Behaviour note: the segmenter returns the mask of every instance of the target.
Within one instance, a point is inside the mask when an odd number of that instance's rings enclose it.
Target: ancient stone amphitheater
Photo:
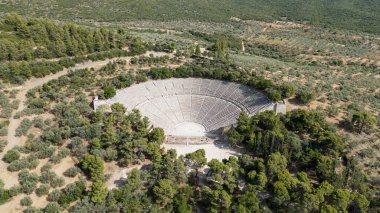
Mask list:
[[[277,107],[262,93],[247,86],[231,82],[197,78],[189,78],[183,79],[174,78],[170,79],[151,81],[134,85],[128,88],[118,91],[116,95],[112,99],[104,100],[94,100],[95,109],[101,105],[110,105],[114,103],[122,103],[129,111],[135,108],[139,109],[143,115],[149,118],[153,126],[158,127],[162,127],[165,131],[166,135],[185,136],[202,136],[208,134],[217,132],[219,130],[230,127],[235,123],[241,111],[245,111],[249,114],[253,114],[259,111],[268,110],[272,110]]]

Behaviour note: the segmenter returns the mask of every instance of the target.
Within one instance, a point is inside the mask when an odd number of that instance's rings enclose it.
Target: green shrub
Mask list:
[[[314,100],[316,96],[314,92],[306,90],[301,90],[297,95],[297,99],[300,103],[304,104],[308,104]]]
[[[11,108],[5,107],[3,108],[2,108],[0,116],[1,118],[5,118],[7,119],[11,118],[13,109]]]
[[[27,132],[32,125],[34,123],[28,119],[23,119],[20,125],[16,130],[16,136],[19,136],[26,135]]]
[[[71,148],[72,155],[76,157],[81,158],[87,153],[87,148],[84,144],[82,140],[78,137],[74,137],[76,138],[72,138],[71,143],[69,145],[70,150]]]
[[[295,88],[293,84],[286,82],[284,83],[283,84],[279,86],[279,90],[281,91],[282,98],[288,98],[294,95],[295,93]]]
[[[267,94],[269,99],[270,99],[275,102],[280,101],[282,99],[281,92],[279,90],[271,88],[267,89],[265,91]]]
[[[115,148],[108,147],[106,150],[105,154],[104,158],[105,156],[105,160],[110,161],[116,160],[117,158],[118,153],[117,150],[113,149]]]
[[[28,206],[32,205],[33,202],[32,199],[28,196],[25,197],[20,200],[21,207],[22,206]]]
[[[35,153],[37,158],[40,159],[45,159],[53,156],[54,153],[56,149],[54,147],[50,147],[44,146],[42,147]]]
[[[47,195],[49,193],[50,185],[46,184],[43,184],[35,190],[36,195],[40,197],[44,195]]]
[[[0,152],[3,152],[6,145],[7,145],[7,141],[5,140],[1,140],[0,138]]]
[[[42,118],[40,117],[35,117],[32,122],[34,126],[34,127],[42,129],[44,126],[44,122]]]
[[[332,106],[328,106],[327,109],[328,115],[332,117],[335,116],[337,116],[339,111],[337,107],[333,105]]]
[[[81,170],[77,167],[72,167],[68,169],[62,174],[68,177],[74,177],[79,173],[80,173]]]
[[[8,131],[6,127],[2,127],[1,129],[0,127],[0,136],[6,136],[8,133]]]
[[[61,187],[65,184],[65,182],[64,178],[60,177],[56,177],[54,178],[50,181],[51,188],[52,187],[54,188]]]
[[[83,193],[85,190],[86,186],[84,181],[77,181],[77,182],[70,184],[69,184],[64,188],[60,197],[59,198],[58,203],[61,205],[65,205],[75,201],[82,197]]]
[[[376,155],[375,151],[371,148],[367,148],[367,149],[362,150],[359,152],[359,156],[362,158],[372,158]]]
[[[13,172],[20,171],[20,170],[28,168],[29,169],[33,169],[37,167],[39,163],[39,162],[36,156],[32,155],[29,155],[28,157],[20,159],[20,160],[13,161],[12,164],[11,162],[7,168],[7,170]]]
[[[20,155],[18,151],[14,149],[12,149],[8,151],[7,152],[3,157],[2,160],[7,163],[12,163],[14,161],[18,160],[20,157]]]
[[[35,207],[28,207],[22,212],[25,213],[43,213],[43,211]]]
[[[28,173],[30,172],[26,170],[22,170],[18,175],[19,176],[18,178],[21,188],[22,191],[27,194],[31,194],[36,188],[38,181],[38,176],[34,173]]]
[[[61,162],[61,160],[65,158],[70,155],[70,151],[66,148],[61,148],[57,154],[52,156],[51,156],[50,160],[53,164],[57,164]]]
[[[41,172],[50,171],[53,167],[54,166],[50,163],[48,163],[44,164],[41,168]]]
[[[4,189],[4,183],[0,178],[0,205],[2,205],[4,203],[10,198],[9,191]]]
[[[61,208],[59,204],[55,202],[51,202],[49,203],[48,203],[46,207],[43,210],[43,212],[48,213],[59,213],[61,212]]]
[[[7,191],[9,192],[9,196],[12,197],[17,196],[21,191],[21,187],[19,186],[13,186]]]
[[[114,86],[110,85],[106,86],[103,88],[104,98],[107,99],[114,97],[116,95],[116,91]]]
[[[48,195],[47,200],[51,202],[56,202],[58,201],[60,196],[61,196],[62,192],[58,189],[55,189]]]

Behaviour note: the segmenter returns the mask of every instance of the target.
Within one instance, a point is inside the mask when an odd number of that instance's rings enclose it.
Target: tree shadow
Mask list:
[[[123,177],[117,180],[116,180],[113,182],[117,188],[119,188],[123,186],[128,178],[128,173],[125,178]],[[145,165],[144,165],[139,169],[142,170],[147,170],[145,171],[150,170],[148,169],[152,166],[149,164]]]

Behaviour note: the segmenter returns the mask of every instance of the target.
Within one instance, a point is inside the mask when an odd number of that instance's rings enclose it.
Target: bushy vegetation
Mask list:
[[[21,121],[20,125],[16,130],[16,136],[17,136],[21,137],[19,136],[26,135],[27,133],[27,132],[32,125],[33,124],[32,121],[26,118]]]
[[[7,33],[8,37],[2,36],[0,44],[0,61],[6,60],[11,61],[29,60],[37,58],[53,58],[82,55],[94,52],[106,51],[115,48],[121,49],[125,43],[125,36],[121,30],[116,32],[103,29],[94,29],[82,27],[72,24],[59,24],[49,20],[45,19],[30,18],[26,19],[20,16],[13,14],[7,14],[1,24],[2,33]]]
[[[61,208],[57,202],[49,202],[45,207],[44,209],[43,207],[43,212],[46,212],[57,213],[61,212]]]
[[[31,173],[27,170],[22,170],[18,175],[18,179],[21,187],[21,191],[24,193],[29,194],[33,193],[33,192],[37,187],[38,179],[38,175],[34,173]]]
[[[78,172],[79,174],[81,170],[77,167],[72,167],[68,169],[67,169],[63,174],[68,177],[74,177],[78,175]]]
[[[351,121],[352,128],[359,133],[362,133],[363,131],[367,131],[375,127],[376,121],[372,114],[370,112],[366,111],[358,111],[353,114]]]
[[[301,90],[297,95],[297,100],[302,104],[306,104],[304,105],[308,104],[314,100],[315,100],[316,96],[313,91],[303,90]]]
[[[159,2],[128,0],[113,0],[109,1],[97,0],[82,4],[79,2],[71,0],[60,1],[54,0],[45,1],[39,0],[34,0],[31,4],[21,1],[14,1],[4,5],[0,10],[1,12],[16,11],[26,15],[48,16],[57,19],[84,21],[88,20],[104,22],[120,22],[128,20],[132,21],[141,20],[156,20],[154,21],[184,20],[227,22],[232,17],[237,17],[242,19],[277,20],[282,17],[286,17],[290,20],[303,21],[307,21],[324,26],[331,26],[337,28],[341,28],[371,32],[379,32],[379,28],[380,18],[377,12],[380,6],[378,2],[374,0],[364,1],[357,0],[346,2],[348,1],[339,0],[332,3],[326,0],[314,0],[305,2],[297,0],[288,0],[284,1],[280,0],[266,1],[257,0],[231,1],[224,0],[220,1],[213,0],[209,1],[193,0],[184,2],[170,1]],[[102,8],[101,12],[97,8]],[[33,11],[32,15],[29,11]]]
[[[39,163],[38,159],[37,157],[33,155],[30,155],[26,157],[22,157],[21,159],[11,162],[7,168],[8,171],[14,172],[19,171],[25,169],[33,169],[37,167]]]
[[[0,205],[6,202],[10,198],[9,191],[5,189],[4,188],[4,183],[0,178]]]
[[[7,141],[3,140],[0,139],[0,152],[3,152],[4,149],[7,144]]]
[[[66,148],[61,148],[63,149],[57,150],[59,151],[55,154],[51,156],[50,161],[51,162],[54,164],[59,164],[61,161],[63,159],[70,155],[70,151]]]
[[[326,208],[334,210],[347,211],[353,209],[360,211],[367,211],[369,207],[369,202],[366,197],[360,194],[324,181],[316,185],[312,184],[310,177],[307,173],[300,171],[293,177],[287,168],[289,164],[285,157],[277,151],[264,158],[255,158],[249,155],[244,155],[238,159],[231,157],[223,161],[213,160],[208,163],[210,170],[206,175],[207,183],[201,187],[197,185],[197,175],[196,168],[206,164],[203,149],[178,159],[174,150],[170,150],[158,161],[154,160],[153,167],[147,171],[133,170],[122,187],[114,190],[107,198],[100,203],[84,198],[73,208],[72,212],[96,210],[109,211],[121,208],[128,211],[149,210],[163,209],[169,212],[171,208],[174,212],[191,211],[196,208],[209,212],[218,211],[232,212],[236,210],[244,212],[255,212],[265,209],[284,209],[300,211],[322,211]],[[192,167],[194,172],[187,176],[185,170],[186,166]],[[238,187],[237,178],[245,181],[245,186],[241,188]],[[151,174],[149,177],[144,177],[145,172]],[[286,207],[291,203],[293,207]],[[152,194],[148,193],[152,189]]]
[[[38,179],[45,187],[43,188],[48,188],[47,185],[49,185],[53,188],[55,188],[63,186],[65,182],[63,178],[58,176],[53,170],[52,171],[51,165],[47,164],[41,168],[41,174]],[[43,194],[44,194],[45,189],[42,190]]]
[[[219,161],[214,159],[207,162],[204,149],[179,157],[174,150],[163,151],[160,147],[164,140],[164,130],[160,128],[151,128],[148,121],[137,109],[126,115],[124,105],[115,104],[110,107],[110,111],[92,111],[88,98],[97,95],[102,99],[115,96],[116,90],[151,79],[182,78],[192,77],[220,79],[241,83],[263,91],[274,101],[294,97],[301,103],[307,105],[312,101],[327,101],[335,103],[336,108],[327,108],[331,117],[347,109],[346,126],[356,132],[355,136],[365,136],[376,130],[376,112],[362,111],[359,98],[373,103],[369,108],[376,108],[377,94],[366,93],[352,101],[347,99],[355,92],[348,79],[342,77],[342,72],[336,75],[328,74],[329,67],[352,74],[351,78],[373,78],[375,70],[356,65],[346,69],[344,62],[335,58],[327,61],[328,66],[318,62],[308,64],[300,61],[299,56],[310,52],[293,47],[301,43],[309,48],[307,39],[298,41],[289,49],[282,46],[280,42],[292,42],[291,37],[306,34],[308,39],[317,35],[307,30],[287,29],[280,33],[270,26],[267,37],[260,28],[254,30],[253,41],[247,41],[245,56],[254,66],[238,63],[242,57],[241,38],[235,35],[193,32],[185,33],[182,38],[202,38],[202,46],[210,50],[204,55],[200,55],[200,45],[189,47],[189,53],[203,56],[177,68],[155,67],[148,70],[125,70],[126,61],[119,60],[108,64],[98,70],[84,69],[75,71],[27,92],[27,108],[14,117],[43,113],[55,118],[43,120],[42,116],[31,119],[24,119],[18,130],[18,135],[27,135],[31,126],[38,128],[39,134],[29,134],[24,146],[5,153],[4,160],[9,163],[7,169],[12,172],[19,172],[19,185],[5,191],[0,182],[0,204],[19,193],[32,194],[46,198],[50,203],[40,209],[29,206],[25,212],[58,212],[66,210],[73,212],[191,212],[200,210],[206,212],[265,212],[269,211],[300,212],[360,212],[375,211],[379,208],[376,181],[368,181],[357,162],[347,152],[360,144],[362,140],[346,146],[350,137],[341,137],[334,126],[329,125],[320,111],[295,110],[281,116],[271,112],[261,112],[249,118],[245,113],[239,117],[237,127],[229,132],[227,140],[232,144],[245,150],[243,155]],[[84,52],[78,52],[75,57],[66,57],[58,61],[41,62],[19,61],[4,62],[4,70],[8,70],[9,65],[28,72],[24,75],[12,70],[3,78],[10,82],[21,82],[32,76],[39,77],[85,61],[137,54],[149,49],[171,52],[178,47],[182,52],[187,48],[170,41],[155,44],[145,44],[139,39],[133,39],[125,35],[121,38],[129,44],[130,52],[114,47],[83,56]],[[329,46],[331,52],[351,53],[354,42],[346,41],[349,35],[343,36],[327,30],[319,35],[326,39],[317,44],[310,44],[310,49],[317,48],[314,53],[318,56],[326,54],[320,50]],[[141,169],[131,171],[125,181],[112,190],[108,190],[106,168],[108,163],[126,166],[143,163],[150,163]],[[135,57],[130,63],[154,65],[167,62],[169,58]],[[379,146],[374,145],[357,152],[357,156],[365,160],[374,159]],[[60,162],[75,161],[75,165],[62,173],[71,183],[65,186],[65,179],[54,172]],[[1,107],[12,109],[16,104],[8,104],[13,95],[7,91],[1,94]],[[40,176],[33,171],[37,167],[41,158],[49,162],[42,166]],[[315,83],[314,79],[335,77],[340,81],[334,82],[328,80]],[[348,48],[334,49],[337,45],[333,41],[345,44]],[[374,169],[378,168],[378,160],[367,165]],[[9,117],[9,111],[5,110],[4,118]],[[33,63],[39,64],[31,73]],[[83,30],[97,30],[84,26]],[[246,26],[238,24],[239,31]],[[180,34],[175,33],[174,38],[180,38]],[[355,75],[362,70],[365,75]],[[319,95],[328,90],[328,95]],[[370,41],[372,45],[376,46],[376,41]],[[117,34],[125,33],[109,30]],[[66,51],[63,56],[71,56]],[[207,165],[209,170],[201,169]]]
[[[85,182],[82,180],[67,185],[62,191],[58,199],[58,203],[62,206],[62,205],[64,206],[69,204],[72,202],[77,200],[82,197],[85,190]]]
[[[296,110],[290,112],[283,116],[276,115],[272,112],[267,112],[258,114],[250,118],[245,113],[241,114],[238,120],[238,127],[229,133],[229,139],[233,145],[239,145],[244,144],[252,149],[252,151],[257,156],[263,157],[279,151],[283,154],[289,162],[298,163],[302,163],[304,167],[315,170],[319,178],[320,182],[327,181],[331,182],[335,181],[337,176],[333,170],[324,170],[334,164],[326,165],[327,161],[331,163],[337,160],[337,156],[341,156],[344,148],[342,139],[334,130],[334,129],[325,122],[323,116],[317,112],[309,112],[302,110]],[[306,133],[310,137],[307,142],[302,139]],[[293,131],[299,134],[291,133]],[[331,175],[328,171],[333,172]],[[316,165],[314,162],[318,162]]]
[[[131,64],[146,65],[160,64],[167,63],[169,60],[170,59],[169,56],[157,57],[148,56],[150,57],[143,56],[139,56],[141,57],[137,57],[131,58],[130,62]]]
[[[50,185],[46,184],[43,184],[39,186],[35,191],[36,195],[40,197],[45,195],[49,194]]]
[[[8,119],[11,117],[12,111],[18,107],[19,101],[16,100],[12,101],[12,96],[15,95],[16,91],[12,91],[12,92],[7,94],[6,92],[0,90],[0,118]],[[8,124],[7,121],[0,121],[0,136],[3,136],[7,134],[7,130],[6,128]],[[1,64],[0,66],[1,68]]]
[[[32,77],[40,78],[50,74],[55,73],[64,69],[65,68],[69,68],[74,66],[75,64],[80,63],[87,61],[91,61],[104,60],[108,58],[111,58],[136,55],[145,52],[145,49],[134,49],[130,51],[116,49],[109,51],[103,52],[90,54],[86,56],[80,56],[73,58],[65,58],[58,61],[45,61],[39,62],[33,61],[29,62],[21,61],[13,61],[5,63],[0,64],[0,75],[3,81],[12,83],[21,84],[26,80]],[[7,114],[7,111],[2,112]],[[6,116],[6,114],[3,115]]]
[[[32,201],[31,197],[27,196],[23,198],[20,200],[21,207],[22,206],[28,206],[32,205],[33,201]]]
[[[80,26],[70,23],[64,24],[60,24],[47,19],[30,18],[26,19],[20,16],[13,14],[6,15],[0,24],[1,33],[0,34],[0,62],[0,76],[3,82],[17,83],[21,83],[32,77],[43,77],[49,74],[58,72],[65,68],[73,67],[75,64],[90,60],[93,61],[117,57],[137,55],[145,52],[145,48],[140,40],[131,38],[125,34],[123,30],[111,30],[103,28],[99,29]],[[45,60],[35,61],[41,58],[47,59],[56,58],[60,59],[49,61]],[[130,45],[130,51],[122,50],[125,45]]]
[[[6,153],[5,154],[2,159],[4,162],[9,163],[13,162],[14,161],[19,159],[20,157],[20,156],[19,152],[15,149],[12,149],[10,150]]]
[[[94,123],[91,125],[98,126],[97,122],[103,122],[102,132],[93,138],[89,138],[91,146],[90,147],[90,152],[94,154],[95,156],[83,156],[88,160],[93,159],[95,162],[97,160],[96,156],[102,156],[109,160],[117,160],[122,165],[126,165],[134,163],[137,163],[138,159],[143,160],[147,158],[155,158],[159,152],[159,146],[163,140],[163,131],[149,130],[148,128],[149,122],[146,117],[143,118],[138,110],[133,110],[129,115],[123,115],[127,111],[122,104],[114,104],[112,107],[112,114],[108,115],[101,112],[97,112],[90,116]],[[117,123],[124,124],[117,128]],[[113,152],[114,157],[110,157],[110,152]],[[87,163],[81,166],[87,168]],[[101,151],[103,150],[108,150],[105,152]],[[89,175],[92,177],[95,175]]]
[[[174,150],[170,150],[165,153],[158,147],[163,140],[164,131],[158,128],[149,130],[147,118],[142,118],[137,110],[125,116],[126,109],[120,104],[111,105],[111,112],[91,111],[85,98],[80,96],[70,103],[60,102],[52,110],[57,119],[58,126],[52,135],[42,139],[51,144],[62,144],[61,140],[70,138],[69,148],[76,158],[80,159],[80,167],[92,182],[88,191],[85,188],[83,180],[68,185],[61,191],[56,190],[49,195],[49,200],[56,202],[63,208],[78,200],[72,211],[113,211],[121,208],[127,211],[151,211],[156,209],[179,212],[185,209],[189,211],[198,208],[208,211],[258,211],[263,208],[305,211],[322,211],[327,208],[344,211],[354,209],[366,212],[370,206],[369,199],[372,192],[364,176],[354,162],[344,156],[344,145],[343,140],[318,112],[298,110],[280,116],[270,112],[260,113],[250,118],[243,114],[239,118],[236,130],[232,130],[229,135],[230,144],[246,147],[247,153],[238,158],[232,157],[223,161],[214,160],[207,162],[203,149],[179,158]],[[105,186],[104,161],[116,160],[121,166],[136,163],[149,158],[153,164],[146,170],[134,170],[130,173],[124,185],[109,192]],[[206,177],[206,185],[198,186],[201,169],[206,163],[210,168],[209,172],[202,175]],[[74,176],[78,169],[69,169],[65,175]],[[46,178],[51,176],[47,166],[41,176]],[[335,172],[338,165],[344,168],[342,173]],[[89,141],[89,145],[83,147],[83,140]],[[70,127],[66,133],[64,127]],[[245,182],[241,187],[239,181]],[[186,170],[192,169],[188,175]],[[343,156],[344,161],[338,161]]]

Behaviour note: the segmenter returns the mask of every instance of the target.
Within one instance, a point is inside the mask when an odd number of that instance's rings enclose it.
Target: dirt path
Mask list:
[[[13,116],[19,111],[24,110],[26,106],[25,101],[27,100],[26,95],[27,91],[35,87],[40,86],[52,80],[68,74],[69,70],[72,70],[88,68],[93,68],[97,69],[111,62],[118,60],[126,60],[127,62],[133,57],[120,57],[118,58],[107,59],[102,61],[90,61],[75,65],[75,66],[68,69],[64,69],[54,74],[46,76],[42,78],[33,78],[28,80],[21,85],[8,89],[15,89],[19,90],[16,99],[21,101],[18,108],[13,112],[9,122],[7,139],[8,143],[4,150],[0,155],[0,159],[1,159],[6,152],[14,147],[18,145],[22,145],[22,141],[20,137],[15,136],[16,129],[20,124],[22,119],[17,119]],[[173,53],[171,54],[159,52],[149,52],[144,53],[144,57],[145,56],[153,55],[155,57],[159,57],[167,55],[171,57],[175,56]],[[0,170],[6,172],[7,164],[0,160]],[[8,181],[3,179],[6,184],[7,188],[13,185],[11,180],[9,183],[11,184],[7,184]],[[2,174],[0,178],[4,178]]]
[[[127,167],[119,167],[116,163],[116,162],[107,163],[105,167],[105,172],[106,174],[110,174],[112,176],[107,180],[106,184],[108,188],[110,190],[117,187],[124,182],[124,180],[128,177],[128,173],[129,173],[134,169],[140,169],[144,166],[148,165],[151,163],[148,159],[140,164],[134,165]]]
[[[207,161],[211,161],[212,159],[216,159],[220,161],[224,160],[222,159],[227,159],[231,156],[239,157],[238,156],[244,151],[242,150],[241,150],[230,148],[227,142],[218,142],[220,143],[202,144],[195,145],[177,144],[170,144],[164,143],[161,147],[165,148],[167,150],[171,149],[175,149],[176,151],[178,156],[183,155],[194,152],[200,149],[204,149],[206,155]]]
[[[15,213],[24,212],[22,211],[26,209],[26,207],[22,207],[20,204],[21,199],[27,195],[21,193],[16,196],[11,198],[12,199],[2,205],[0,205],[0,212],[3,213]],[[63,177],[65,180],[65,184],[69,184],[79,180],[79,176],[77,176],[73,178],[69,178],[62,175],[65,170],[73,166],[75,164],[74,163],[71,157],[67,157],[63,159],[62,158],[61,163],[54,165],[53,166],[52,170],[59,176]],[[44,208],[48,203],[47,196],[45,195],[40,197],[35,194],[35,192],[28,196],[30,196],[33,202],[32,206],[38,208]],[[41,167],[47,163],[49,159],[42,159],[38,167],[31,171],[39,175],[41,175],[40,171]],[[16,184],[17,182],[17,174],[15,178]],[[62,187],[58,187],[58,189],[62,189],[64,186]],[[40,183],[37,185],[39,186],[42,184]],[[52,190],[54,189],[50,189],[50,193]]]

